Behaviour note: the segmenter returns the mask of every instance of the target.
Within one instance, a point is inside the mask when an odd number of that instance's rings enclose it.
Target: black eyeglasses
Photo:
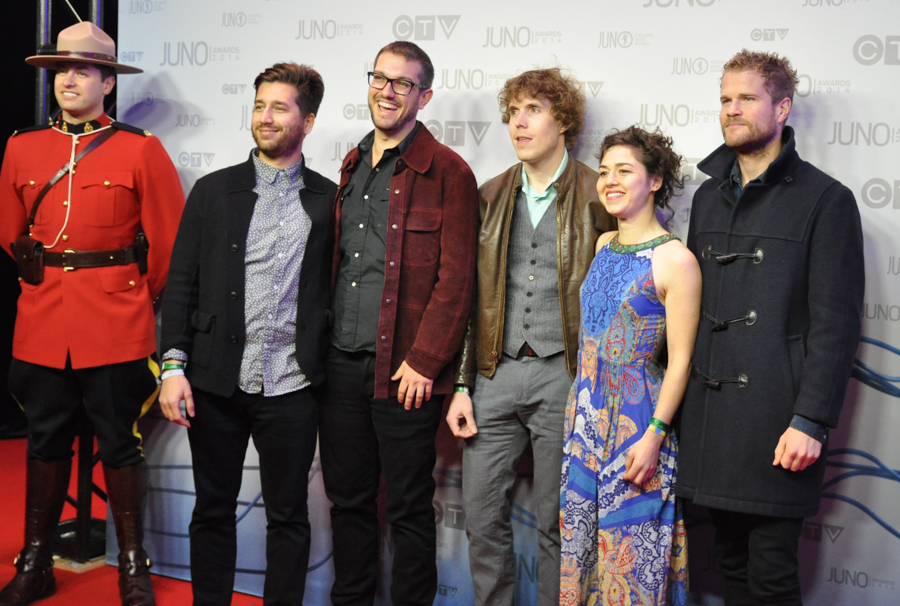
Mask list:
[[[414,83],[408,80],[388,78],[382,74],[375,72],[368,72],[368,82],[371,87],[381,90],[390,83],[392,89],[395,94],[405,96],[409,94],[413,88],[428,90],[426,86]]]

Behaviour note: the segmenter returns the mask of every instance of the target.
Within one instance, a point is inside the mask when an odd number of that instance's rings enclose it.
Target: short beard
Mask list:
[[[748,138],[734,145],[728,145],[726,138],[726,144],[738,154],[744,156],[751,156],[760,154],[772,144],[778,136],[777,123],[773,122],[771,125],[771,129],[766,132],[751,130]],[[725,128],[723,126],[723,138]]]
[[[258,148],[269,158],[280,158],[290,156],[302,143],[304,137],[302,133],[299,129],[293,130],[288,130],[282,129],[283,138],[276,142],[264,142],[270,146],[270,149],[266,149],[257,137],[255,128],[251,133]]]

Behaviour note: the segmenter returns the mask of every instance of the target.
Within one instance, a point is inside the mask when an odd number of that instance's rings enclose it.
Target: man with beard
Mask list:
[[[435,436],[441,418],[444,396],[453,390],[452,362],[461,344],[472,300],[477,232],[478,195],[474,176],[464,160],[437,140],[415,117],[432,99],[433,66],[427,54],[412,42],[394,42],[380,50],[368,78],[368,102],[375,128],[347,155],[342,166],[336,213],[336,237],[333,266],[334,284],[332,345],[327,356],[328,394],[320,414],[320,448],[325,490],[331,502],[335,573],[331,596],[334,606],[372,604],[375,598],[379,548],[376,497],[382,472],[386,483],[386,511],[394,547],[391,599],[396,606],[432,605],[437,587],[433,470],[436,462]]]
[[[726,606],[767,604],[800,605],[801,601],[797,551],[803,518],[819,511],[828,429],[837,425],[859,337],[864,283],[863,241],[859,213],[852,193],[843,185],[798,157],[793,129],[786,125],[798,79],[788,60],[777,55],[743,50],[725,64],[721,85],[721,122],[725,143],[697,166],[712,178],[703,183],[693,199],[688,244],[700,262],[703,281],[703,315],[696,342],[693,373],[682,407],[677,494],[709,508],[716,529],[715,554],[725,578]]]
[[[236,508],[248,438],[252,436],[259,458],[260,479],[267,520],[267,563],[264,596],[266,603],[302,604],[310,546],[310,529],[307,506],[307,478],[315,450],[319,403],[315,388],[324,380],[323,356],[328,296],[328,263],[331,246],[335,184],[308,168],[301,151],[304,139],[312,130],[325,87],[319,73],[304,65],[278,63],[256,77],[252,132],[257,147],[246,162],[213,173],[198,180],[190,194],[175,242],[162,316],[163,383],[159,401],[167,419],[187,427],[193,461],[196,502],[190,526],[192,582],[195,606],[230,604],[234,581],[236,554]],[[184,399],[186,414],[179,407]]]

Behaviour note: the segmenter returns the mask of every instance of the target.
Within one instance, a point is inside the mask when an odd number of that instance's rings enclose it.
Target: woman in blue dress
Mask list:
[[[644,606],[686,603],[687,547],[681,507],[673,491],[677,462],[677,443],[669,428],[687,384],[700,311],[701,274],[695,257],[657,218],[657,208],[665,208],[676,189],[682,188],[681,157],[672,150],[670,137],[633,127],[607,135],[601,146],[597,192],[607,211],[618,219],[618,231],[605,234],[597,241],[596,255],[581,290],[582,320],[578,370],[567,404],[560,515],[562,544],[560,605]],[[664,369],[657,358],[665,345],[668,361]]]

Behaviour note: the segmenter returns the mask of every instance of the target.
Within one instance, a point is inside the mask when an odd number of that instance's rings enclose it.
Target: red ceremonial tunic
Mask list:
[[[176,169],[158,139],[125,126],[78,162],[72,175],[62,176],[40,203],[31,235],[52,252],[105,250],[131,247],[141,227],[150,243],[147,274],[140,274],[137,264],[71,270],[45,266],[43,283],[33,286],[22,281],[12,354],[16,359],[49,367],[64,369],[68,355],[74,370],[141,359],[156,351],[155,322],[152,304],[164,285],[172,247],[184,205],[184,196]],[[50,127],[12,135],[8,142],[0,174],[0,246],[10,254],[10,243],[25,231],[27,219],[37,195],[58,170],[71,158],[73,137]],[[78,135],[76,155],[97,135],[97,131]],[[112,122],[105,114],[97,120],[102,128]]]

